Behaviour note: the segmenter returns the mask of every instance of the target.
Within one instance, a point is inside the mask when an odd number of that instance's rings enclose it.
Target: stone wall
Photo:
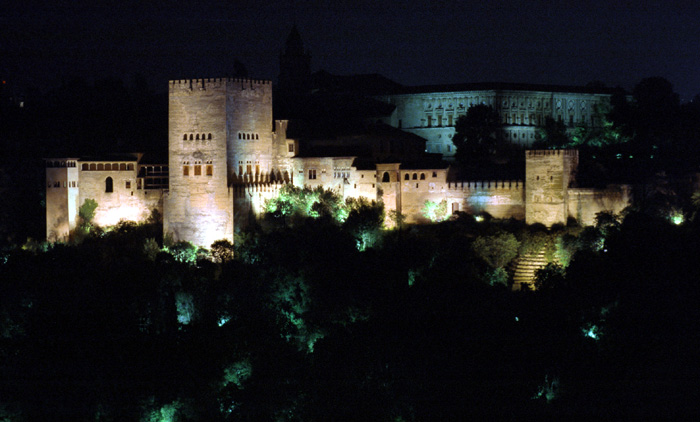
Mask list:
[[[576,219],[580,224],[586,226],[595,224],[595,218],[597,213],[607,211],[618,214],[631,204],[632,198],[632,190],[630,186],[626,185],[612,185],[604,190],[575,188],[568,190],[568,213],[569,217]]]
[[[123,220],[139,222],[145,221],[151,214],[154,209],[163,212],[163,191],[158,189],[148,190],[137,188],[137,173],[133,162],[130,170],[120,170],[100,171],[80,170],[79,191],[79,206],[83,205],[86,199],[94,199],[98,204],[93,221],[97,225],[105,227],[114,225]],[[111,183],[111,193],[107,188],[107,183]]]
[[[122,220],[142,222],[149,218],[154,210],[163,213],[163,189],[145,189],[145,185],[138,177],[138,164],[136,156],[131,162],[108,160],[104,161],[72,159],[53,159],[47,162],[46,176],[47,184],[47,241],[67,241],[71,231],[75,229],[79,222],[79,210],[88,198],[97,203],[92,223],[105,227],[116,225]]]
[[[496,218],[505,219],[513,218],[521,220],[525,218],[524,189],[524,182],[517,180],[503,181],[457,182],[448,184],[447,189],[448,210],[461,211],[476,215],[482,213],[487,213]]]

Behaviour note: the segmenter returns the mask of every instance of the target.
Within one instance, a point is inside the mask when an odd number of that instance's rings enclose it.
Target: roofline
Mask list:
[[[479,82],[477,83],[443,84],[412,86],[405,86],[401,91],[391,95],[402,95],[456,92],[473,91],[517,91],[540,92],[549,93],[553,92],[562,93],[575,93],[596,95],[611,95],[617,92],[627,92],[620,88],[575,86],[519,83],[501,82]]]

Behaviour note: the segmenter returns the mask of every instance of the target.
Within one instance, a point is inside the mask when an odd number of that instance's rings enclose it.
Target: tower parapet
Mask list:
[[[198,79],[191,79],[169,80],[169,91],[172,93],[178,91],[186,92],[195,91],[203,91],[209,89],[219,89],[226,86],[237,88],[241,90],[248,89],[255,89],[261,87],[272,86],[271,80],[262,80],[243,78],[200,78]]]

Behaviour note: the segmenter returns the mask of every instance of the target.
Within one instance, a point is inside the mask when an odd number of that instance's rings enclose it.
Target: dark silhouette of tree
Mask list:
[[[502,128],[499,113],[490,106],[481,104],[470,107],[467,111],[466,115],[458,118],[455,127],[455,134],[453,138],[453,142],[457,149],[455,156],[456,160],[467,165],[488,161],[499,152],[504,143],[502,132]]]
[[[554,119],[554,118],[547,116],[543,126],[539,128],[537,133],[538,139],[533,146],[535,148],[565,148],[571,143],[571,139],[567,132],[567,129],[563,121]]]

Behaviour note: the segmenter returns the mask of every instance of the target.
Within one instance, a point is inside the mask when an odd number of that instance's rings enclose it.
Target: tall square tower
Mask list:
[[[164,201],[164,233],[171,236],[176,241],[189,241],[197,245],[208,247],[215,241],[221,239],[233,240],[234,197],[233,184],[254,182],[262,179],[263,175],[269,173],[272,159],[272,90],[270,81],[219,78],[169,81],[169,163],[170,173],[169,190]]]
[[[554,224],[566,224],[568,213],[567,205],[568,199],[567,191],[570,185],[575,179],[575,174],[578,164],[578,150],[528,150],[526,154],[525,207],[527,224],[541,223],[550,228]]]

